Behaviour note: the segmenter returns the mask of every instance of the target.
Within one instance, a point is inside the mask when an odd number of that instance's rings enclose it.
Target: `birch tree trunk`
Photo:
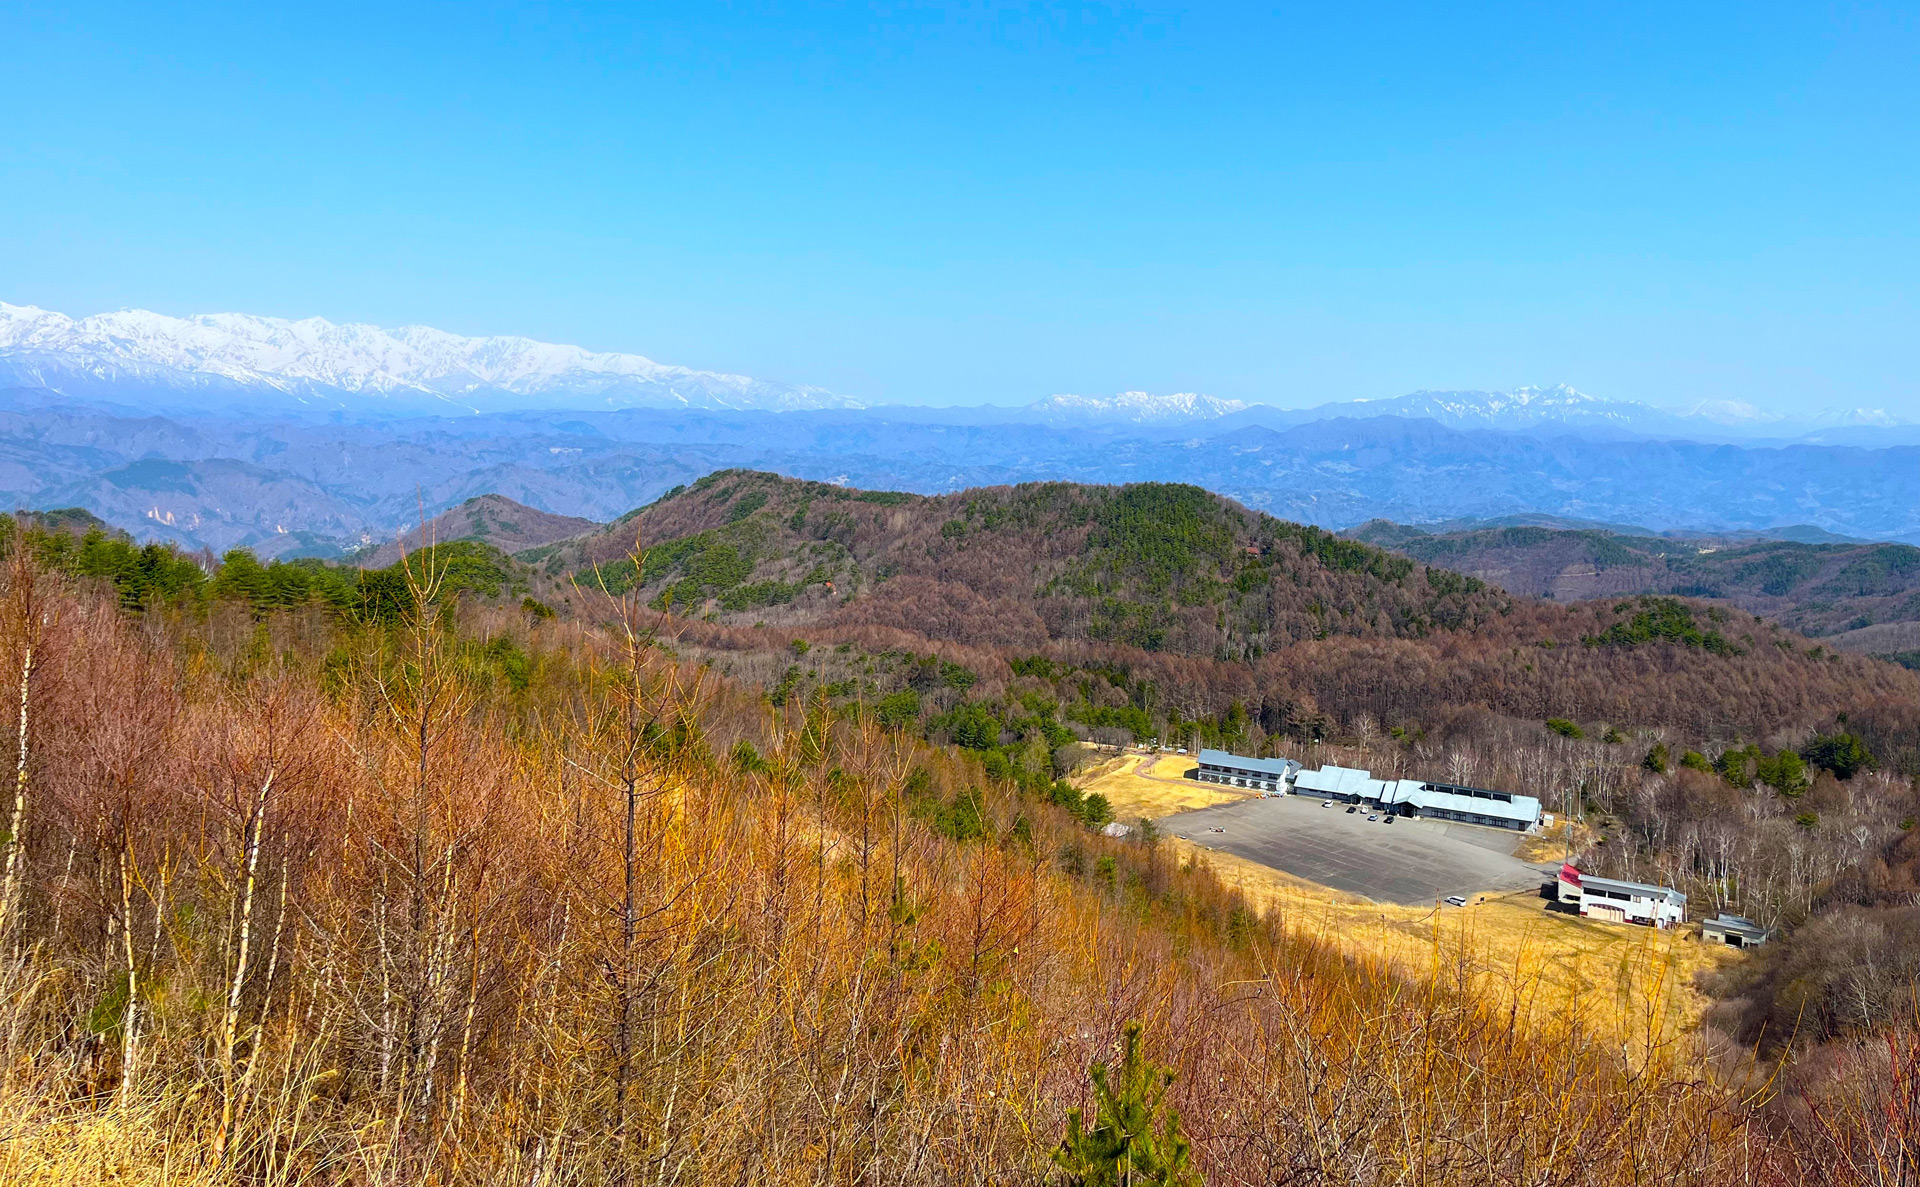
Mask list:
[[[270,766],[262,784],[248,823],[245,872],[235,961],[222,1028],[221,1063],[222,1087],[222,1121],[214,1152],[216,1164],[223,1159],[232,1135],[236,1103],[235,1080],[235,1057],[242,993],[247,980],[253,904],[264,817],[275,774]]]
[[[18,919],[21,885],[24,875],[25,843],[23,833],[28,805],[29,715],[31,678],[34,661],[31,621],[23,621],[23,653],[19,691],[18,740],[15,794],[8,831],[4,883],[0,888],[0,940],[9,936]],[[22,619],[31,619],[30,603]]]

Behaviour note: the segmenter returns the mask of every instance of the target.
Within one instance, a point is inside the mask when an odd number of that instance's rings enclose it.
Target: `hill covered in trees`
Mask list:
[[[778,652],[794,637],[851,644],[863,652],[927,652],[945,647],[997,684],[1015,677],[1008,661],[1031,655],[1063,669],[1124,669],[1123,696],[1153,734],[1237,710],[1270,735],[1348,732],[1361,719],[1413,733],[1473,707],[1525,719],[1565,718],[1619,727],[1672,728],[1704,743],[1812,727],[1880,700],[1920,695],[1920,681],[1888,665],[1834,653],[1775,623],[1689,598],[1626,598],[1567,605],[1512,594],[1476,578],[1249,510],[1194,486],[1041,484],[982,489],[935,497],[855,490],[731,470],[676,491],[598,532],[519,555],[556,588],[638,585],[646,603],[681,620],[684,637],[727,653]],[[646,558],[637,573],[629,556],[638,544]]]
[[[22,696],[0,892],[0,1103],[10,1121],[0,1172],[6,1182],[185,1181],[213,1184],[355,1183],[1114,1182],[1131,1165],[1163,1182],[1694,1183],[1862,1182],[1912,1090],[1865,1077],[1824,1086],[1819,1124],[1800,1124],[1655,1021],[1494,1009],[1464,954],[1410,970],[1341,956],[1152,841],[1107,839],[1042,789],[1008,776],[1006,741],[964,723],[928,730],[817,688],[781,698],[726,677],[669,629],[699,623],[647,611],[651,585],[547,614],[511,600],[518,568],[491,594],[454,574],[484,552],[419,550],[400,569],[359,573],[354,590],[398,580],[391,599],[328,600],[346,579],[326,575],[305,599],[258,597],[304,569],[230,556],[212,577],[167,550],[31,527],[7,533],[0,582],[0,669]],[[948,659],[933,671],[978,706],[986,680]],[[1009,665],[1017,682],[1063,675],[1029,656]],[[1045,718],[1037,685],[1016,686],[1010,700]],[[1672,637],[1659,644],[1714,656],[1704,644]]]
[[[1898,543],[1818,542],[1637,534],[1627,531],[1523,525],[1435,532],[1374,520],[1342,535],[1391,549],[1421,562],[1453,569],[1515,592],[1566,601],[1645,593],[1663,593],[1723,601],[1848,650],[1899,656],[1909,650],[1920,664],[1920,548]]]
[[[1108,901],[1146,931],[1116,962],[1217,943],[1243,955],[1252,913],[1202,878],[1090,835],[1107,807],[1067,781],[1085,739],[1201,741],[1528,792],[1584,822],[1582,868],[1679,884],[1701,912],[1733,909],[1786,929],[1781,943],[1722,987],[1721,1024],[1749,1044],[1802,1017],[1792,1088],[1853,1108],[1880,1082],[1835,1058],[1884,1036],[1905,975],[1920,748],[1920,677],[1700,599],[1645,595],[1567,605],[1526,597],[1367,545],[1274,520],[1193,488],[1033,486],[924,498],[730,472],[696,483],[601,529],[508,554],[477,540],[437,543],[385,568],[184,556],[67,515],[7,524],[14,597],[45,608],[13,619],[12,663],[37,640],[28,781],[46,818],[29,818],[19,901],[34,901],[31,949],[94,963],[36,967],[102,1002],[99,1028],[43,1066],[48,1094],[119,1092],[128,1067],[174,1090],[188,1067],[232,1066],[239,1120],[212,1126],[179,1097],[151,1125],[199,1125],[195,1141],[272,1143],[253,1084],[277,1084],[283,1113],[298,1075],[344,1086],[315,1105],[346,1119],[362,1101],[477,1142],[559,1156],[512,1121],[530,1083],[589,1102],[580,1114],[533,1110],[579,1158],[609,1159],[609,1123],[744,1174],[755,1143],[784,1141],[705,1079],[687,1131],[665,1127],[640,1073],[701,1077],[688,1065],[639,1061],[705,1026],[696,1064],[773,1051],[804,1017],[829,1031],[844,1018],[748,1010],[738,985],[803,987],[778,936],[866,920],[818,975],[849,985],[881,936],[901,968],[941,967],[940,1010],[1009,977],[1007,938],[969,924],[1044,902],[1098,930]],[[173,920],[233,917],[261,764],[279,754],[284,813],[253,874],[297,912],[266,906],[291,953],[245,957],[299,1001],[243,978],[232,1055],[212,1003],[230,999],[239,932],[176,931]],[[608,928],[608,885],[622,883],[624,754],[635,764],[637,851],[682,863],[634,881],[670,924]],[[815,1043],[803,1058],[875,1071],[911,1125],[983,1107],[975,1096],[916,1096],[927,1069]],[[1047,1100],[1094,1052],[1058,1044],[1021,1068]],[[1021,982],[1019,1010],[1060,1021],[1111,1007]],[[1226,1076],[1197,1051],[1272,1038],[1192,1032],[1182,1076]],[[439,1158],[406,1138],[372,1153],[335,1133],[324,1158]],[[1249,1156],[1224,1130],[1194,1127],[1202,1165]],[[795,899],[812,876],[811,906],[772,925],[727,915]],[[860,1141],[827,1109],[797,1151]],[[990,1166],[1034,1168],[1029,1138],[994,1137]],[[1257,1108],[1193,1086],[1175,1097],[1213,1117]],[[903,1033],[931,1035],[905,988],[884,1007]],[[693,886],[755,889],[676,915]],[[814,1090],[768,1074],[751,1091],[777,1103]],[[606,981],[609,948],[662,963]],[[733,1021],[634,988],[675,984]],[[1023,957],[1078,941],[1036,930],[1017,937]],[[462,1129],[482,1098],[500,1104],[500,1129]],[[1291,948],[1254,957],[1299,968],[1330,957]],[[1836,967],[1834,951],[1872,959],[1871,984]],[[1372,999],[1344,989],[1335,1014],[1372,1016]],[[681,981],[716,949],[732,953],[710,980]],[[541,1001],[552,1020],[535,1034],[510,1021]],[[251,1042],[292,1070],[249,1072]],[[1294,1137],[1262,1131],[1260,1146],[1291,1160]],[[1252,976],[1223,954],[1206,977]],[[894,869],[946,869],[938,888]],[[256,1008],[292,1044],[244,1022]],[[964,1141],[949,1134],[941,1159],[968,1159]],[[101,964],[103,941],[135,952]]]
[[[592,520],[576,516],[557,515],[530,507],[496,493],[473,497],[388,541],[370,546],[348,559],[359,567],[386,567],[398,561],[403,553],[436,544],[469,541],[483,543],[503,553],[512,554],[590,532],[602,525]]]
[[[1052,638],[1079,638],[1180,655],[1246,660],[1293,642],[1332,634],[1409,636],[1481,622],[1505,600],[1481,585],[1324,532],[1255,513],[1197,487],[1162,484],[1104,487],[1057,483],[979,489],[938,497],[851,490],[755,472],[723,471],[703,478],[593,535],[534,558],[547,573],[582,578],[589,563],[613,564],[619,582],[633,579],[621,563],[638,538],[650,553],[642,583],[655,603],[729,624],[817,621],[925,624],[956,642],[1031,646]]]

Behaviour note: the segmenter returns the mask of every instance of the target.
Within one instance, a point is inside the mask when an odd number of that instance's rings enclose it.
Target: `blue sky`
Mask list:
[[[1736,398],[1785,411],[1841,404],[1920,412],[1920,20],[1913,6],[1694,4],[1235,7],[916,5],[37,4],[0,7],[10,117],[0,127],[0,299],[81,314],[132,306],[178,314],[230,310],[531,336],[829,387],[876,402],[1021,403],[1056,392],[1191,391],[1289,405],[1444,388],[1568,382],[1597,394],[1668,404]]]

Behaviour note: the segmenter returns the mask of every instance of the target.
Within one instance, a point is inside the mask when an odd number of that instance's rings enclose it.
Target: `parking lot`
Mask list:
[[[1520,835],[1471,825],[1402,818],[1390,825],[1368,821],[1366,808],[1349,815],[1343,803],[1324,809],[1320,798],[1285,796],[1248,800],[1164,817],[1155,823],[1162,830],[1326,886],[1383,901],[1410,905],[1429,904],[1448,896],[1533,889],[1549,878],[1551,873],[1510,856]]]

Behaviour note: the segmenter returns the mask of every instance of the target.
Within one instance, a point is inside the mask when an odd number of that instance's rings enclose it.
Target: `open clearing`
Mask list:
[[[1282,796],[1222,804],[1160,819],[1160,828],[1209,848],[1220,849],[1318,884],[1380,901],[1411,905],[1432,904],[1448,896],[1535,889],[1551,875],[1510,855],[1522,835],[1468,825],[1404,818],[1391,823],[1369,822],[1365,810],[1349,815],[1342,804],[1325,809],[1317,798]]]
[[[1097,769],[1080,787],[1083,792],[1101,794],[1109,801],[1116,819],[1129,823],[1143,817],[1151,819],[1246,799],[1248,794],[1185,777],[1197,764],[1192,757],[1177,755],[1126,754]]]
[[[1550,875],[1506,854],[1515,850],[1536,862],[1557,861],[1562,853],[1558,835],[1520,838],[1491,829],[1403,819],[1389,827],[1309,797],[1262,798],[1183,777],[1196,763],[1188,756],[1127,754],[1097,769],[1081,787],[1107,796],[1120,820],[1155,819],[1167,837],[1164,842],[1184,861],[1208,868],[1260,913],[1277,917],[1288,930],[1314,935],[1358,960],[1382,962],[1407,976],[1441,975],[1459,987],[1538,1025],[1577,1023],[1587,1034],[1611,1036],[1624,1050],[1639,1052],[1674,1043],[1697,1023],[1708,1002],[1693,986],[1698,972],[1744,958],[1732,949],[1702,943],[1691,930],[1663,931],[1551,912],[1537,889]],[[1339,866],[1389,856],[1416,835],[1424,842],[1476,849],[1483,857],[1452,850],[1465,870],[1486,869],[1495,876],[1486,885],[1423,893],[1409,906],[1323,883],[1306,875],[1275,867],[1297,849],[1306,858],[1339,842],[1358,841],[1363,857],[1335,852],[1325,854],[1335,878]],[[1279,844],[1278,852],[1258,846],[1261,806],[1273,812],[1264,822]],[[1434,907],[1434,899],[1456,892],[1470,899],[1468,908]],[[1363,867],[1358,885],[1380,889]],[[1256,825],[1233,824],[1235,809]],[[1228,823],[1204,822],[1210,812],[1225,816]],[[1495,889],[1510,874],[1512,890]]]
[[[1183,860],[1208,868],[1264,915],[1275,916],[1288,930],[1316,936],[1357,959],[1384,962],[1406,976],[1437,975],[1534,1024],[1574,1024],[1638,1053],[1673,1043],[1694,1026],[1708,1003],[1693,985],[1697,973],[1744,958],[1732,948],[1702,942],[1690,929],[1670,931],[1596,921],[1551,911],[1536,890],[1471,897],[1469,908],[1417,907],[1375,902],[1300,879],[1223,850],[1208,851],[1190,841],[1170,838],[1166,841]]]

